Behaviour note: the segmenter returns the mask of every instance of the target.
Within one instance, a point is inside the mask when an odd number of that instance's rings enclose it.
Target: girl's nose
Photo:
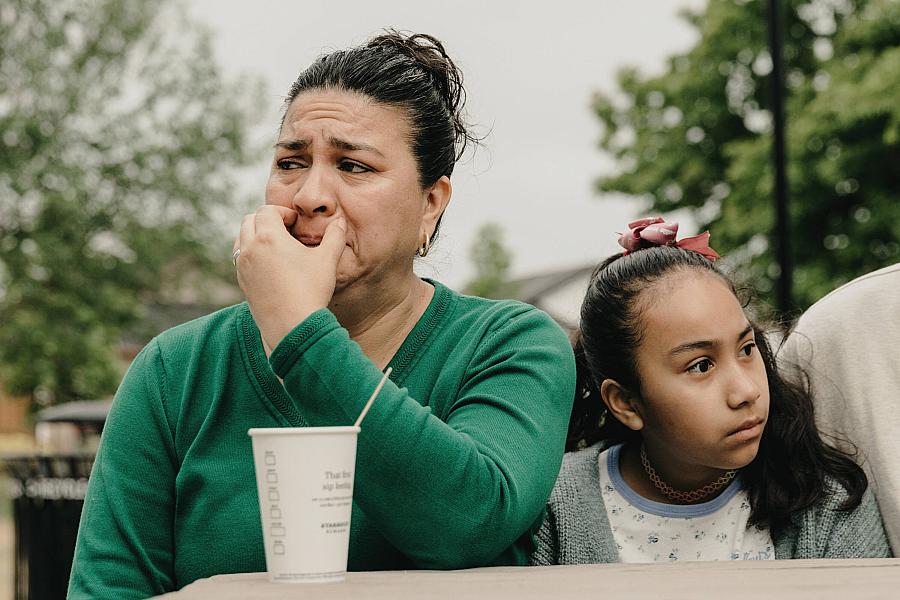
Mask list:
[[[739,365],[735,368],[730,384],[728,394],[728,405],[732,408],[737,408],[746,404],[751,404],[760,398],[762,391],[754,373],[745,367]]]

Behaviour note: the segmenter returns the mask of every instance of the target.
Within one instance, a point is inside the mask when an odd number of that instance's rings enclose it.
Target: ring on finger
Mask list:
[[[234,266],[236,266],[236,262],[241,253],[241,249],[239,248],[233,252],[232,257],[232,261]]]

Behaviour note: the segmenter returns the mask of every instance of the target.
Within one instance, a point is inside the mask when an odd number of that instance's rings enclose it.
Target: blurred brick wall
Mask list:
[[[13,397],[8,395],[0,389],[0,434],[17,433],[31,433],[31,426],[29,416],[30,402],[30,398],[26,396],[22,397]]]

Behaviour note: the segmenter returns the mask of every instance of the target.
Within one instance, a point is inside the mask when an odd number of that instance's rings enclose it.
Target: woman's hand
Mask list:
[[[253,317],[260,330],[267,356],[292,329],[315,311],[328,306],[335,289],[337,265],[346,243],[346,223],[342,217],[330,222],[318,247],[307,247],[291,235],[288,230],[298,218],[298,212],[281,206],[264,205],[254,214],[245,216],[234,249],[240,251],[235,260],[238,282],[246,297]]]

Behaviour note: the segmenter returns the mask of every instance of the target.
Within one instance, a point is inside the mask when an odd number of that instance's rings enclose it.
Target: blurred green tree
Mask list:
[[[509,269],[511,265],[511,255],[504,244],[502,227],[494,223],[486,223],[479,228],[473,244],[470,249],[470,256],[475,268],[475,276],[465,287],[467,293],[487,298],[515,298],[515,286],[509,281]]]
[[[766,2],[755,0],[711,0],[703,11],[683,14],[700,36],[690,51],[671,57],[663,75],[646,78],[633,69],[620,71],[616,93],[595,95],[594,108],[604,128],[600,146],[616,159],[615,173],[598,179],[597,189],[637,195],[651,214],[688,209],[701,228],[713,230],[713,247],[726,254],[740,280],[754,286],[763,300],[773,301],[772,289],[779,272],[774,256],[774,222],[769,76],[773,65],[767,46]],[[794,301],[801,309],[853,277],[897,261],[900,248],[900,105],[895,94],[900,85],[900,3],[895,0],[784,0],[787,144],[792,244],[795,263]]]
[[[138,322],[144,305],[202,277],[230,278],[230,241],[215,220],[236,209],[233,169],[250,161],[245,142],[261,96],[248,94],[249,86],[225,82],[215,66],[208,34],[190,21],[182,4],[134,0],[9,0],[0,5],[0,382],[10,393],[28,395],[43,403],[99,397],[113,390],[121,375],[114,353],[124,331]]]

